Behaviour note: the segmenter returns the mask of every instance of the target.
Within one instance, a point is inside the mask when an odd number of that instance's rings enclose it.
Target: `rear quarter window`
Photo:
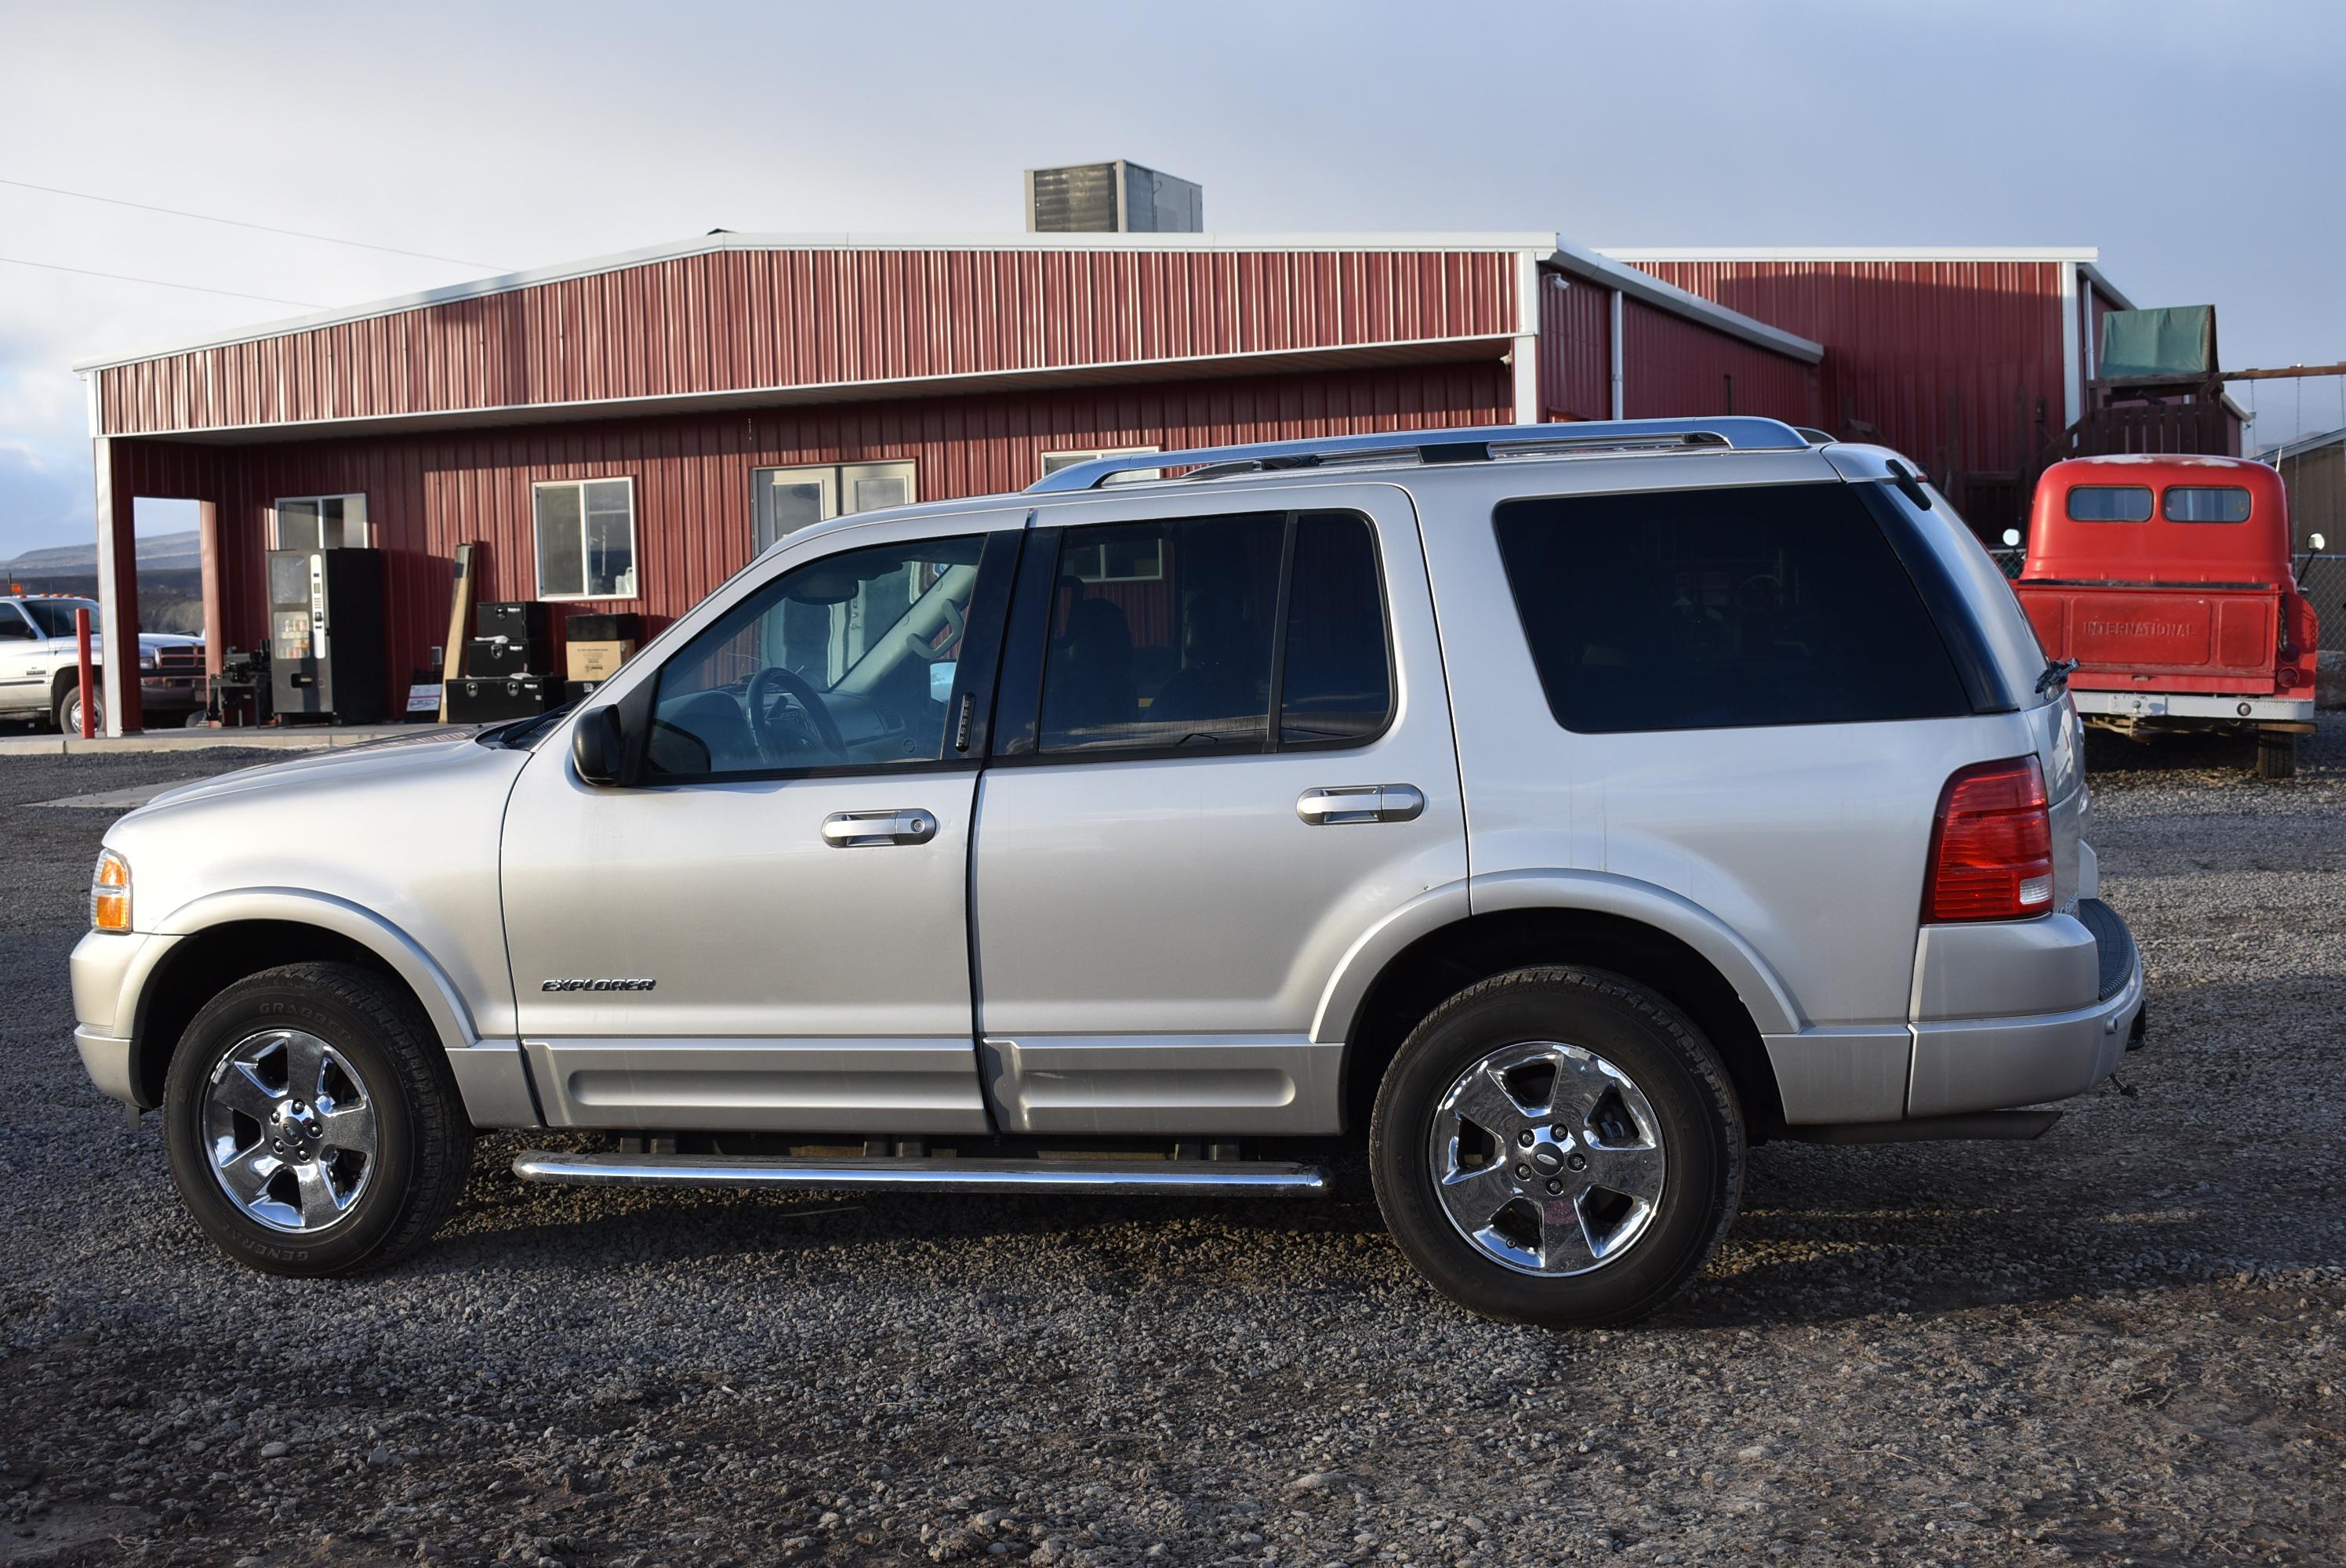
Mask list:
[[[1515,606],[1553,717],[1570,731],[1601,733],[1902,720],[1970,714],[1970,699],[1919,592],[1872,514],[1847,484],[1830,484],[1515,500],[1498,506],[1494,523]]]

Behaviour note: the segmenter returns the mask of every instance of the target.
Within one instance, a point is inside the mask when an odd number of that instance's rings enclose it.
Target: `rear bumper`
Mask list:
[[[2137,691],[2084,690],[2072,687],[2069,694],[2080,714],[2137,718],[2165,718],[2269,721],[2311,721],[2316,703],[2310,693],[2302,698]]]
[[[2097,904],[2082,911],[2082,918],[2055,916],[2085,932],[2099,996],[2092,1004],[2072,1010],[1986,1018],[1918,1020],[1912,1024],[1913,1048],[1906,1115],[1912,1118],[2042,1104],[2079,1094],[2110,1074],[2124,1054],[2146,1004],[2142,961],[2129,930],[2115,911]]]

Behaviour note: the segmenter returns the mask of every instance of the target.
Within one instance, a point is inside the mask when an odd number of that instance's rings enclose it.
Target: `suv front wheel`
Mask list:
[[[235,983],[208,1003],[189,1024],[169,1065],[164,1102],[165,1136],[173,1177],[191,1215],[224,1250],[256,1270],[292,1276],[342,1275],[387,1265],[423,1242],[454,1209],[468,1173],[473,1138],[441,1043],[406,996],[367,970],[340,963],[301,963],[265,971]]]
[[[1486,980],[1452,997],[1414,1029],[1382,1081],[1371,1127],[1371,1162],[1381,1210],[1403,1253],[1444,1294],[1484,1316],[1564,1327],[1620,1323],[1655,1310],[1708,1265],[1738,1211],[1746,1145],[1739,1110],[1725,1068],[1701,1033],[1668,1001],[1629,980],[1601,971],[1560,967],[1520,970]]]

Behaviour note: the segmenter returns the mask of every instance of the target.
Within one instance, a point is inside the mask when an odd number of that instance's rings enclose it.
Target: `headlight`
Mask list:
[[[93,931],[110,932],[128,932],[131,929],[131,881],[128,861],[111,849],[101,850],[91,881],[91,921]]]

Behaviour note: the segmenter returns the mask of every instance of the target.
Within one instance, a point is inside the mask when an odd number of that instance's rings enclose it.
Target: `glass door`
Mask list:
[[[839,515],[909,504],[916,499],[915,464],[908,460],[879,463],[758,469],[753,471],[753,507],[756,551],[761,553],[776,541],[813,524]]]

